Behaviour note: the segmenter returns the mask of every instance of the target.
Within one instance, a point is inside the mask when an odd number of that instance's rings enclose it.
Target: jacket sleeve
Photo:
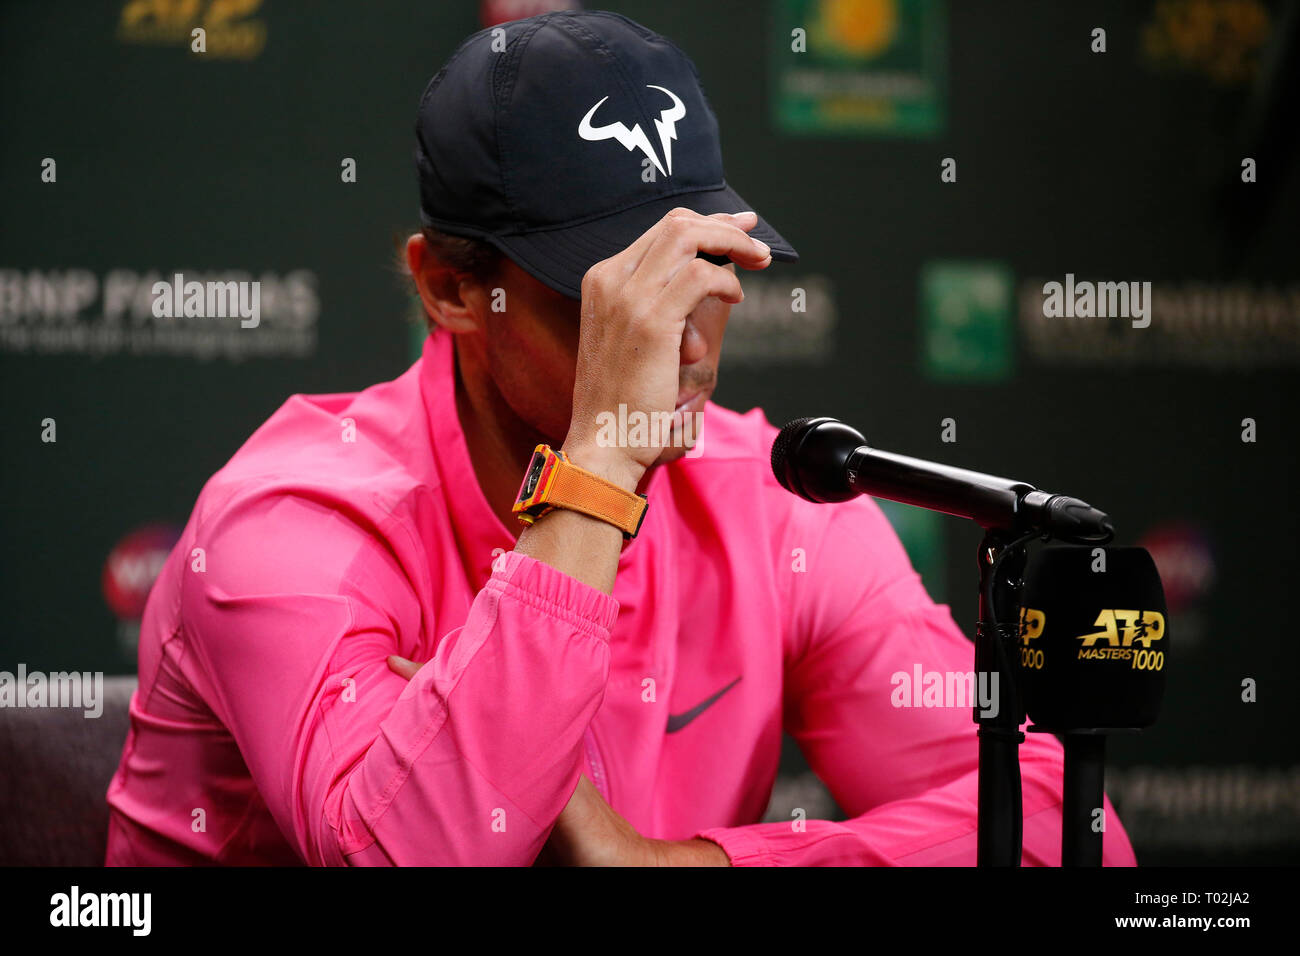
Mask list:
[[[618,610],[613,598],[527,556],[507,552],[456,627],[440,619],[437,632],[419,640],[426,623],[414,588],[381,535],[345,513],[304,498],[278,497],[250,502],[196,533],[195,546],[205,548],[205,570],[189,573],[181,598],[190,676],[237,743],[256,785],[283,834],[308,864],[529,865],[578,784],[584,733],[602,699],[609,666],[608,636]],[[437,647],[434,656],[410,682],[388,670],[387,655],[417,656],[419,647]]]
[[[931,672],[967,674],[974,670],[974,644],[960,633],[947,607],[931,602],[888,520],[870,498],[860,498],[839,506],[820,531],[795,533],[820,544],[809,552],[807,574],[792,576],[787,645],[784,725],[849,819],[841,822],[806,820],[707,830],[698,834],[721,845],[735,864],[816,865],[975,865],[976,855],[978,746],[970,702],[962,706],[906,706],[903,678]],[[1060,865],[1063,748],[1054,736],[1029,732],[1020,748],[1024,820],[1022,864]],[[1103,865],[1135,865],[1135,856],[1120,821],[1106,799]]]

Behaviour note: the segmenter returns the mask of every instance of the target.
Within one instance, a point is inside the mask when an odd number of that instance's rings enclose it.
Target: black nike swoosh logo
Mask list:
[[[670,714],[667,723],[666,732],[671,734],[681,730],[718,700],[740,681],[742,677],[738,676],[735,680],[696,706],[681,714]]]

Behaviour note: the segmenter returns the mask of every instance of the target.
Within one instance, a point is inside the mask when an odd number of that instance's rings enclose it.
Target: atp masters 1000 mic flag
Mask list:
[[[1162,585],[1152,558],[1145,549],[1133,547],[1048,546],[1037,554],[1026,569],[1020,633],[1021,683],[1026,711],[1035,725],[1051,731],[1140,728],[1150,726],[1156,719],[1171,658],[1167,611]]]

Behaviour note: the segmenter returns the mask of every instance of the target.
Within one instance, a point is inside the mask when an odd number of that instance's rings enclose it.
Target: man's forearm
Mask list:
[[[548,565],[593,588],[611,595],[624,539],[620,530],[608,522],[574,511],[556,509],[536,521],[522,532],[514,550]],[[635,489],[645,470],[614,449],[604,450],[596,446],[566,442],[564,449],[574,464],[630,491]]]
[[[654,840],[650,841],[655,857],[655,865],[664,866],[730,866],[731,862],[726,852],[717,843],[701,838],[682,841],[666,841]]]

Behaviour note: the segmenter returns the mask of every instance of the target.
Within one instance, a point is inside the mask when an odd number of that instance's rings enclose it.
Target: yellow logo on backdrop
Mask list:
[[[897,0],[821,0],[819,7],[819,22],[813,31],[846,52],[864,58],[874,57],[890,47],[897,33],[898,23]]]
[[[252,59],[260,55],[266,43],[266,23],[253,17],[261,7],[262,0],[127,0],[122,9],[117,36],[121,42],[146,45],[179,46],[192,51],[195,40],[194,30],[203,30],[203,55],[225,59]]]
[[[1269,4],[1256,0],[1232,0],[1228,2],[1208,2],[1204,0],[1158,0],[1141,34],[1141,55],[1148,65],[1161,71],[1201,73],[1220,86],[1244,86],[1255,80],[1274,29]]]

